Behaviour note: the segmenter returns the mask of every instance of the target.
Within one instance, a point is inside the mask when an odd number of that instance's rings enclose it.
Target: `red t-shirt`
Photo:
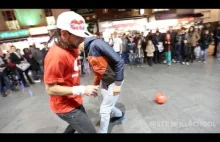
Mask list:
[[[77,63],[78,51],[77,49],[73,49],[69,50],[58,47],[55,43],[50,49],[47,54],[44,61],[44,82],[47,84],[52,84],[57,83],[58,85],[65,86],[71,86],[69,87],[81,85],[80,84],[80,77],[78,65]],[[64,96],[55,96],[51,95],[50,98],[50,106],[53,112],[58,113],[64,113],[69,112],[82,104],[82,97],[80,94],[79,96],[71,94],[72,95]]]

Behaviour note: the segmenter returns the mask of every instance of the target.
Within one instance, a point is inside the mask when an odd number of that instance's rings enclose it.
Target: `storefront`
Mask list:
[[[161,14],[157,15],[150,17],[150,21],[147,25],[147,29],[153,30],[152,31],[153,33],[158,29],[160,32],[165,33],[169,28],[171,25],[173,28],[174,29],[178,29],[183,28],[187,30],[191,26],[195,26],[197,28],[203,28],[197,23],[201,23],[202,19],[198,17],[188,16],[179,16],[175,14]]]
[[[139,19],[126,20],[116,21],[110,21],[100,22],[98,23],[99,27],[99,32],[103,34],[102,35],[106,42],[107,41],[108,41],[111,35],[114,31],[117,31],[119,34],[128,33],[142,32],[146,31],[147,19],[148,18],[143,18]]]
[[[178,25],[178,19],[169,19],[167,20],[159,20],[153,21],[147,24],[147,29],[152,30],[153,33],[155,33],[157,29],[161,32],[164,33],[168,30],[169,26],[173,26],[174,27]]]
[[[42,49],[44,46],[43,44],[48,42],[48,41],[50,38],[48,28],[47,26],[43,26],[41,27],[29,28],[30,37],[28,39],[29,44],[35,44],[37,48],[38,48]]]
[[[12,31],[0,32],[0,48],[5,52],[10,51],[10,47],[13,45],[17,48],[21,50],[23,50],[23,48],[28,48],[29,46],[27,39],[28,38],[30,34],[29,35],[29,30],[27,29],[24,29],[20,30]]]

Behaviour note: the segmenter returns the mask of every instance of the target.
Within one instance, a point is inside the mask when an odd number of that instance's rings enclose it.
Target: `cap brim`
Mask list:
[[[82,37],[89,37],[94,36],[92,34],[86,31],[78,31],[80,32],[72,31],[68,31],[71,33],[77,36]]]

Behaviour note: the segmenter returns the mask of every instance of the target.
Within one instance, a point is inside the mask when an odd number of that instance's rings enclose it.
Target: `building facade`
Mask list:
[[[194,9],[194,13],[201,13],[205,16],[202,17],[203,21],[203,23],[213,22],[217,22],[220,21],[220,9]]]
[[[33,27],[39,27],[43,26],[54,25],[58,15],[63,12],[66,11],[70,11],[70,9],[0,9],[0,31],[7,31],[23,29],[27,29]]]

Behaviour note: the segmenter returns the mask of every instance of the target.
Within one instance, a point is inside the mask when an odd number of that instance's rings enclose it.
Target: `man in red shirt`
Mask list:
[[[83,42],[85,37],[92,35],[86,31],[86,27],[84,18],[75,12],[69,11],[70,12],[65,12],[59,15],[57,21],[57,30],[54,36],[54,45],[50,49],[47,54],[44,61],[44,70],[45,68],[44,76],[44,80],[47,92],[50,96],[50,106],[53,112],[57,114],[58,116],[69,124],[64,133],[73,133],[76,131],[80,133],[97,133],[91,121],[88,117],[82,104],[82,95],[84,94],[88,96],[97,96],[98,86],[89,85],[87,86],[80,86],[80,74],[77,61],[78,53],[79,55],[78,48],[79,44]]]

